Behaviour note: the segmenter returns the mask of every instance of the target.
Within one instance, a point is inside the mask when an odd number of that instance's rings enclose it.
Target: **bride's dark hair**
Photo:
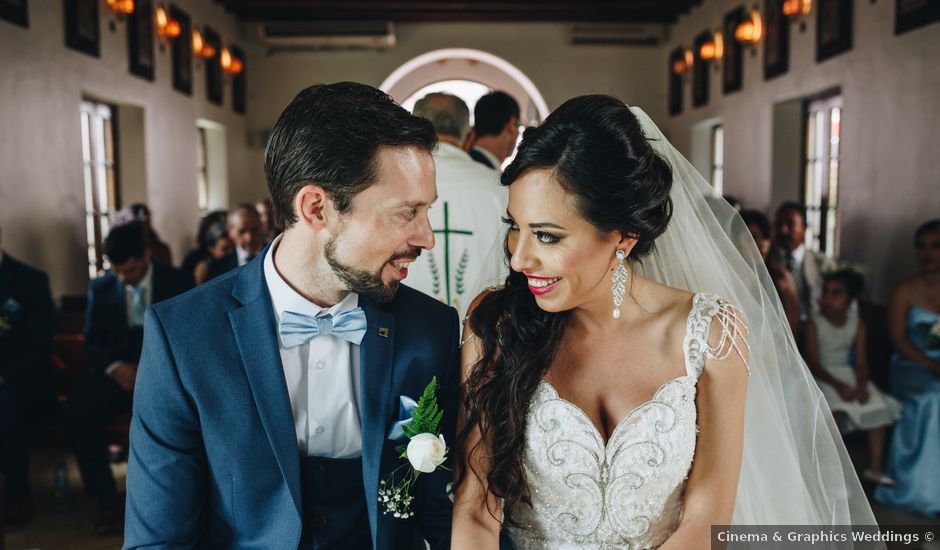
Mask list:
[[[541,126],[526,130],[515,158],[500,178],[502,185],[508,186],[531,169],[548,169],[565,191],[574,195],[579,213],[600,232],[618,231],[637,240],[630,257],[635,261],[652,252],[654,240],[665,231],[673,210],[671,200],[672,172],[667,162],[652,149],[636,117],[623,102],[610,96],[594,95],[571,98],[552,113]],[[506,520],[517,526],[512,515],[519,505],[531,502],[523,466],[527,414],[530,401],[552,360],[569,318],[569,312],[552,313],[539,309],[522,273],[511,271],[502,288],[487,293],[468,319],[472,330],[482,341],[482,358],[472,369],[463,388],[464,419],[458,435],[458,476],[475,475],[486,488],[486,497],[501,497]],[[480,429],[481,439],[469,452],[490,462],[485,478],[464,456],[475,426]],[[506,246],[507,260],[512,255]]]

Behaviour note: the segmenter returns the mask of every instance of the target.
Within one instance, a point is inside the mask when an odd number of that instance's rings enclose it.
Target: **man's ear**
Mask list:
[[[298,223],[316,229],[322,229],[326,224],[326,218],[328,214],[328,203],[331,199],[325,189],[316,184],[308,184],[301,188],[296,194],[293,203],[294,212],[298,219]]]

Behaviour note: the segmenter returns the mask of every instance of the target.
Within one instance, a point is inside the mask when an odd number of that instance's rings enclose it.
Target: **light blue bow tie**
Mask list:
[[[279,321],[279,334],[282,345],[286,348],[290,348],[303,344],[321,334],[330,334],[348,341],[359,346],[364,336],[367,328],[366,315],[362,308],[356,308],[334,316],[328,315],[316,317],[289,311],[282,312]]]

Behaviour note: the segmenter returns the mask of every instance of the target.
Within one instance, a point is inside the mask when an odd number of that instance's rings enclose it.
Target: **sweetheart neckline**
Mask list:
[[[686,317],[686,330],[683,340],[683,357],[683,363],[686,373],[666,381],[657,388],[651,398],[637,405],[618,422],[612,430],[609,438],[605,440],[602,432],[594,423],[590,416],[580,407],[572,402],[562,397],[554,386],[543,378],[539,382],[549,388],[557,399],[575,409],[589,424],[602,443],[605,451],[607,450],[609,443],[617,433],[620,427],[624,424],[640,409],[656,401],[659,394],[668,385],[690,377],[689,372],[689,360],[687,347],[691,336],[691,321],[699,300],[705,293],[699,292],[692,295],[692,305]]]
[[[597,435],[602,444],[603,449],[607,451],[610,443],[617,434],[621,427],[627,423],[640,409],[658,401],[659,394],[669,385],[688,379],[690,375],[684,374],[669,380],[660,385],[654,393],[651,398],[639,404],[628,412],[615,426],[611,432],[610,437],[605,440],[603,435],[586,412],[582,408],[570,401],[560,396],[556,388],[549,382],[543,379],[539,383],[545,386],[553,394],[555,399],[567,405],[578,413],[591,427],[595,435]]]

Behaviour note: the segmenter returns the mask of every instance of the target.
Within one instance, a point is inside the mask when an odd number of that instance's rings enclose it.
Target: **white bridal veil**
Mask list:
[[[667,285],[692,291],[714,293],[735,305],[744,313],[748,329],[750,375],[747,392],[743,459],[733,519],[734,525],[875,525],[875,519],[829,409],[796,346],[770,276],[747,228],[735,210],[717,195],[695,168],[673,147],[642,109],[631,107],[652,147],[668,162],[673,171],[673,216],[667,230],[656,240],[653,252],[634,268],[639,274]],[[506,272],[502,241],[491,252],[479,288],[503,282]]]
[[[642,109],[631,107],[652,147],[669,163],[673,171],[673,217],[665,233],[656,240],[654,252],[636,267],[639,274],[675,288],[715,293],[743,310],[749,329],[750,367],[745,416],[744,452],[733,520],[736,525],[767,525],[796,524],[821,525],[875,524],[875,519],[826,402],[799,353],[771,279],[749,231],[737,212],[717,195],[686,158],[673,147]]]

